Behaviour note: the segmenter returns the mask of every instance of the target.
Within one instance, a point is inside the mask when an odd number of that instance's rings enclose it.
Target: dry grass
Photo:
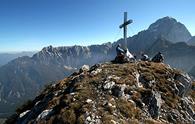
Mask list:
[[[116,121],[115,120],[115,117],[113,115],[105,114],[104,116],[103,114],[102,120],[103,124],[114,124],[112,120]]]
[[[77,124],[84,124],[85,123],[85,119],[84,115],[81,115],[78,117]]]
[[[61,114],[60,114],[64,123],[71,124],[77,123],[76,122],[76,115],[74,110],[72,109],[68,109],[70,110],[62,110]]]
[[[145,72],[141,74],[142,78],[147,82],[154,80],[155,78],[153,74],[150,73],[152,72]]]
[[[137,109],[135,105],[134,107],[134,104],[125,100],[121,99],[117,100],[117,107],[122,115],[127,118],[132,119],[139,118],[139,116],[140,112],[138,108]]]

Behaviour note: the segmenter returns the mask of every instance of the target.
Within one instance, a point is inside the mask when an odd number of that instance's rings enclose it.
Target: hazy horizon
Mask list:
[[[40,50],[34,50],[30,51],[31,50],[27,51],[0,51],[0,54],[14,54],[25,53],[34,52],[38,52]]]

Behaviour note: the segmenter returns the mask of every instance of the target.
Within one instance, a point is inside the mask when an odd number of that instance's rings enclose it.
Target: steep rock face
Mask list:
[[[144,123],[148,124],[153,123],[195,123],[195,108],[194,101],[195,99],[194,94],[195,92],[194,87],[195,85],[187,74],[178,71],[163,63],[141,62],[136,62],[138,63],[114,64],[109,63],[93,65],[90,69],[86,66],[74,73],[69,77],[54,84],[49,86],[38,96],[34,100],[27,103],[17,110],[17,113],[8,119],[6,123],[60,123],[87,123],[85,124],[93,123],[97,124],[106,123]]]

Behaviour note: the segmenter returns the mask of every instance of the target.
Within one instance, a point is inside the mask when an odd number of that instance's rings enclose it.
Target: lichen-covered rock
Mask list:
[[[10,117],[6,122],[8,124],[26,124],[57,123],[64,123],[75,124],[73,123],[86,124],[136,124],[140,123],[147,124],[166,124],[164,123],[182,124],[195,123],[195,93],[194,88],[195,84],[191,80],[188,75],[162,63],[144,62],[135,62],[137,63],[115,64],[108,63],[102,64],[98,64],[90,68],[84,67],[81,72],[75,73],[63,80],[59,81],[54,85],[49,86],[38,96],[32,101],[18,109],[16,114]]]

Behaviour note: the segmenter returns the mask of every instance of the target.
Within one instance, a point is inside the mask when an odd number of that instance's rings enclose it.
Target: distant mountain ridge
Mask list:
[[[77,45],[70,47],[59,47],[53,48],[55,47],[49,46],[44,48],[39,52],[38,53],[33,55],[32,59],[33,59],[40,62],[40,63],[49,64],[56,64],[64,66],[64,65],[74,67],[79,67],[86,63],[87,60],[89,63],[90,64],[94,64],[94,62],[99,61],[96,59],[103,60],[109,60],[107,59],[111,53],[109,52],[113,47],[111,43],[107,43],[107,44],[98,45],[84,46],[75,46]],[[106,55],[104,56],[101,55]]]
[[[21,101],[35,97],[35,94],[46,84],[53,81],[62,79],[67,76],[81,66],[85,64],[92,65],[98,63],[112,60],[116,55],[115,49],[117,44],[122,43],[122,38],[116,42],[112,43],[107,43],[100,45],[83,46],[61,47],[55,47],[49,46],[44,48],[39,52],[35,54],[31,57],[21,57],[16,59],[1,67],[0,68],[0,112],[12,111]],[[194,60],[194,47],[190,47],[185,43],[178,43],[184,40],[186,41],[191,38],[191,35],[185,26],[171,17],[165,17],[157,21],[154,24],[150,25],[148,29],[140,32],[136,35],[128,38],[128,47],[130,51],[138,56],[141,51],[154,55],[156,52],[161,51],[166,55],[166,59],[167,63],[173,65],[176,63],[175,67],[183,67],[182,64],[177,64],[178,62],[181,63],[185,60],[180,58],[179,57],[184,57],[187,54],[185,61],[190,60]],[[177,56],[179,52],[180,53],[178,58],[173,55],[171,55],[175,53]],[[187,49],[190,48],[187,53],[182,51]],[[167,57],[175,58],[175,61],[174,61]],[[191,64],[192,67],[194,64],[184,62],[187,64]],[[181,69],[189,69],[185,67]],[[168,50],[168,52],[165,51]]]
[[[33,51],[35,52],[31,51],[33,52],[24,52],[10,53],[0,53],[0,66],[4,65],[10,61],[17,58],[18,57],[27,56],[31,56],[37,52]]]

